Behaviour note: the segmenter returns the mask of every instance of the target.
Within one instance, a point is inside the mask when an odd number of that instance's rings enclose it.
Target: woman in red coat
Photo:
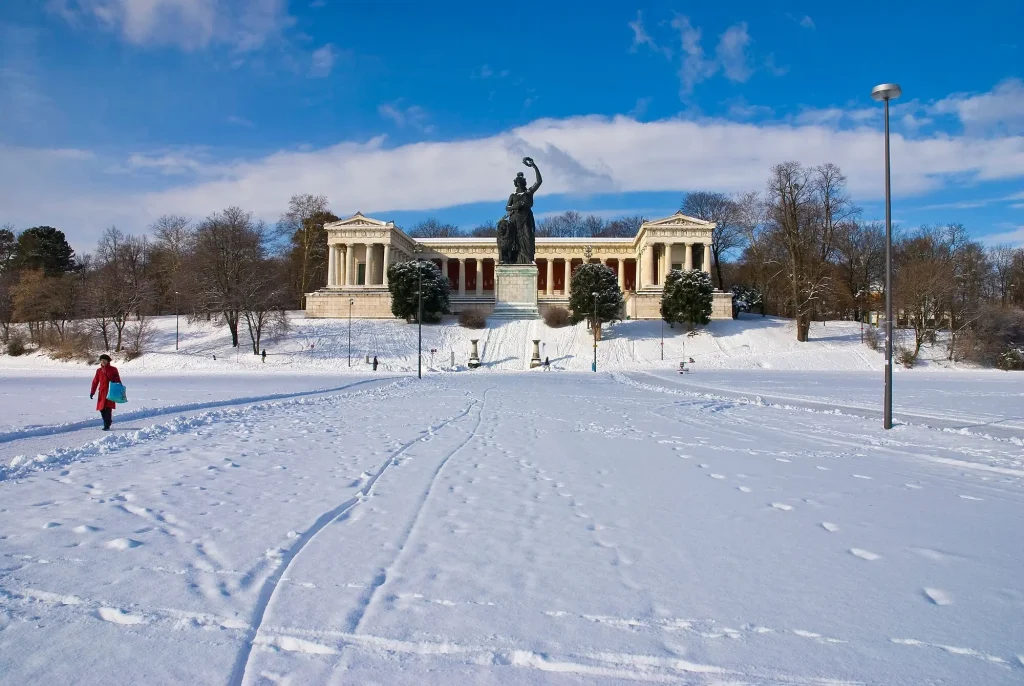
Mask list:
[[[117,368],[110,364],[111,358],[105,354],[99,357],[100,366],[97,370],[93,379],[90,394],[90,400],[94,397],[98,389],[97,408],[100,412],[103,420],[103,430],[108,432],[112,423],[112,411],[117,406],[114,402],[107,399],[108,389],[111,382],[122,383]]]

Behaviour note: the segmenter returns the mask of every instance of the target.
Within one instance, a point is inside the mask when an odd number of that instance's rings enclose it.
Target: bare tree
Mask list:
[[[90,293],[90,309],[94,317],[94,329],[102,336],[106,349],[110,350],[111,338],[114,337],[114,352],[120,352],[123,346],[124,330],[132,316],[140,317],[152,301],[153,291],[148,260],[150,255],[147,238],[125,234],[112,226],[103,235],[98,243],[94,261],[95,272]],[[110,335],[109,326],[113,326],[113,336]]]
[[[470,235],[474,237],[497,237],[498,233],[496,225],[493,221],[479,225],[471,230]]]
[[[287,316],[284,308],[287,300],[285,266],[277,259],[264,259],[254,265],[241,284],[241,306],[251,339],[253,354],[258,355],[261,349],[261,342],[268,329],[279,329],[287,325]]]
[[[188,218],[176,215],[163,215],[151,225],[150,230],[154,236],[154,241],[150,246],[150,271],[155,294],[158,294],[161,301],[161,311],[168,311],[173,308],[177,299],[174,293],[183,293],[188,280],[184,273],[186,261],[192,248],[193,228]]]
[[[605,224],[598,233],[593,234],[596,237],[607,237],[628,238],[635,237],[638,233],[645,219],[639,215],[634,215],[615,219]]]
[[[953,257],[949,244],[941,229],[923,227],[895,245],[893,297],[895,306],[902,311],[914,330],[915,338],[912,356],[916,359],[924,342],[934,342],[944,314],[948,311],[955,289]]]
[[[292,272],[291,278],[295,291],[294,303],[299,304],[306,293],[325,283],[327,267],[327,238],[324,225],[339,219],[328,208],[328,200],[324,195],[296,194],[290,198],[288,211],[281,216],[277,225],[277,236],[291,246],[287,251]]]
[[[832,270],[831,260],[835,246],[836,228],[858,213],[845,191],[845,178],[838,167],[830,163],[813,168],[805,168],[794,161],[774,166],[767,190],[768,199],[767,208],[768,227],[771,233],[785,248],[786,264],[793,309],[797,327],[797,341],[808,341],[810,324],[816,307],[830,285]]]
[[[1013,270],[1015,253],[1019,250],[1008,245],[1004,244],[988,248],[988,258],[993,270],[993,287],[994,295],[1000,300],[1000,305],[1005,307],[1010,293],[1014,274]]]
[[[702,191],[686,194],[680,211],[689,216],[716,223],[712,233],[711,251],[714,261],[719,289],[724,290],[723,270],[721,265],[722,257],[743,246],[744,240],[744,233],[741,223],[740,207],[736,199],[730,198],[723,193]]]
[[[254,219],[252,214],[237,207],[230,207],[222,212],[214,213],[200,223],[196,231],[194,249],[191,258],[191,270],[195,280],[194,291],[203,309],[217,314],[230,331],[233,348],[238,346],[238,324],[246,304],[246,295],[251,289],[253,280],[259,278],[259,269],[266,257],[266,228],[263,222]]]
[[[409,232],[409,236],[417,238],[438,238],[455,237],[463,235],[457,226],[447,223],[443,223],[434,218],[429,218],[417,223]]]
[[[862,321],[865,311],[871,308],[873,294],[881,292],[884,276],[885,254],[885,236],[884,225],[879,222],[864,223],[856,221],[850,221],[840,225],[836,235],[836,250],[835,255],[844,298],[853,308],[853,319]]]

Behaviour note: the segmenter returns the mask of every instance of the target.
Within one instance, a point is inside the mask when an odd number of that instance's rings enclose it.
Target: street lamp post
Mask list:
[[[418,286],[417,290],[418,302],[417,318],[418,328],[418,378],[422,379],[422,321],[423,311],[422,288],[422,278],[421,259],[418,251],[416,255],[417,279]]]
[[[176,352],[179,348],[179,307],[178,298],[179,292],[175,290],[175,305],[176,327],[176,344],[175,346]]]
[[[889,101],[898,98],[902,93],[900,85],[892,83],[877,85],[871,92],[872,99],[884,102],[884,146],[885,168],[885,215],[886,237],[885,296],[886,319],[884,413],[883,425],[885,429],[892,429],[892,349],[893,345],[892,308],[892,251],[890,173],[889,114]]]
[[[597,372],[597,338],[599,327],[600,326],[597,314],[597,302],[598,292],[591,292],[594,299],[593,322],[593,332],[594,342],[593,344],[594,352],[592,368],[593,372]]]
[[[661,344],[660,342],[661,350],[661,360],[664,361],[664,317],[662,317],[661,322]]]
[[[352,310],[354,303],[354,299],[350,297],[349,302],[349,311],[348,334],[348,365],[350,369],[352,365],[351,362],[352,357],[351,354],[351,337],[352,315]]]

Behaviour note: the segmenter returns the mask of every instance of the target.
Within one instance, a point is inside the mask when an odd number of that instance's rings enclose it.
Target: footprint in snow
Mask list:
[[[118,538],[110,541],[106,543],[106,547],[115,550],[123,551],[143,545],[143,542],[128,538]]]
[[[772,508],[785,511],[790,511],[794,508],[788,504],[780,503],[774,503],[770,503]]]
[[[881,558],[881,556],[872,552],[863,549],[855,548],[851,548],[849,552],[855,556],[868,561],[874,561]]]
[[[855,478],[867,480],[871,480],[874,478],[869,476],[857,474],[856,474],[851,475]]]
[[[97,612],[97,616],[101,619],[108,622],[124,625],[133,625],[145,623],[145,618],[141,616],[131,614],[119,609],[106,607],[100,607]]]
[[[821,527],[829,532],[836,532],[840,529],[838,526],[830,522],[821,522]]]
[[[959,497],[962,499],[974,501],[981,501],[984,499],[976,497],[967,495],[960,495]]]
[[[715,473],[712,473],[708,475],[714,479],[724,479],[725,477],[724,475]]]
[[[748,493],[752,492],[752,489],[748,487],[744,486],[740,486],[736,488],[743,493]]]
[[[926,587],[923,590],[924,595],[934,604],[940,606],[947,606],[953,603],[951,595],[944,591],[939,589]]]
[[[792,461],[791,460],[783,458],[777,458],[779,457],[775,458],[776,461],[785,463],[789,463]]]

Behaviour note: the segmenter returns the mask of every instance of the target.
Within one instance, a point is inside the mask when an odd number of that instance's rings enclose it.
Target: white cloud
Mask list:
[[[243,117],[235,115],[230,115],[226,117],[227,124],[228,123],[246,128],[253,128],[256,126],[254,122]]]
[[[718,68],[714,60],[707,59],[701,44],[701,29],[692,26],[688,17],[678,14],[672,21],[672,27],[679,31],[683,55],[679,71],[679,76],[681,84],[681,96],[687,96],[692,93],[695,85],[714,75]]]
[[[313,52],[311,58],[310,76],[316,78],[321,78],[329,76],[337,58],[337,54],[332,44],[328,43]]]
[[[1017,78],[1010,78],[1001,82],[990,92],[979,94],[954,94],[933,104],[930,109],[934,114],[953,114],[957,116],[968,133],[983,135],[992,133],[1013,135],[1024,134],[1024,81]]]
[[[1024,247],[1024,225],[1020,225],[1009,231],[985,235],[980,237],[981,242],[991,246],[1004,244],[1014,246],[1020,246]]]
[[[798,22],[801,27],[812,30],[816,28],[815,24],[813,20],[809,15],[805,15]]]
[[[579,116],[566,119],[544,119],[488,137],[445,141],[425,141],[387,148],[384,136],[365,141],[346,141],[321,149],[283,150],[263,157],[234,161],[214,161],[211,151],[184,150],[131,155],[127,162],[133,173],[104,174],[114,164],[84,151],[0,150],[0,206],[6,209],[4,220],[27,225],[46,222],[69,229],[77,248],[88,247],[103,228],[114,222],[126,230],[140,231],[159,214],[171,212],[200,217],[234,203],[272,221],[295,192],[323,193],[333,200],[338,214],[359,211],[387,215],[388,211],[437,209],[474,202],[502,202],[524,155],[534,156],[544,173],[544,194],[590,194],[705,189],[735,192],[762,188],[771,165],[791,159],[814,165],[831,160],[842,167],[854,198],[861,202],[883,198],[883,180],[880,167],[881,133],[876,126],[841,128],[827,118],[815,123],[743,123],[722,119],[637,121],[628,117]],[[892,136],[893,186],[897,198],[968,183],[1024,178],[1024,136],[977,138],[939,134],[909,139],[897,133]],[[406,128],[424,125],[422,109],[392,103],[381,106],[381,115]]]
[[[213,43],[226,44],[241,52],[258,49],[270,38],[295,22],[287,13],[286,0],[49,0],[48,8],[75,26],[86,27],[97,25],[105,30],[120,32],[124,40],[135,45],[148,46],[172,45],[188,51],[204,48]]]
[[[751,40],[747,28],[746,22],[742,22],[728,28],[721,36],[717,47],[716,54],[719,62],[722,66],[726,78],[735,82],[745,82],[750,76],[752,72],[747,63],[746,49]]]
[[[635,105],[628,113],[632,118],[640,118],[645,115],[649,106],[653,99],[650,97],[637,98]]]

